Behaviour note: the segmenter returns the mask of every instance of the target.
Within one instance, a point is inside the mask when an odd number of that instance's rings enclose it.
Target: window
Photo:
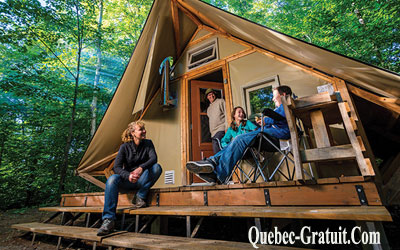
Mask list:
[[[217,38],[202,44],[188,51],[188,70],[198,67],[207,63],[218,59],[218,57]]]
[[[260,81],[254,82],[242,87],[243,91],[242,92],[246,111],[250,119],[254,117],[257,113],[261,113],[264,108],[269,108],[274,109],[275,107],[273,100],[272,102],[273,94],[273,88],[279,86],[279,79],[278,74],[277,76],[271,77]]]

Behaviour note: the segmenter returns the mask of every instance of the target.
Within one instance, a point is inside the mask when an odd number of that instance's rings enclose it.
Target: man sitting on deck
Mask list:
[[[239,160],[246,149],[257,136],[261,132],[261,128],[254,131],[237,136],[236,138],[223,149],[213,156],[201,161],[191,161],[186,164],[186,168],[191,172],[197,174],[202,179],[210,183],[215,183],[218,179],[222,184],[228,176],[229,176],[238,160]],[[263,132],[278,139],[288,139],[291,137],[286,119],[273,119],[269,117],[264,117],[264,125]],[[286,117],[282,103],[281,97],[286,95],[290,96],[292,92],[289,86],[279,86],[273,89],[273,100],[276,107],[275,112],[284,117]]]

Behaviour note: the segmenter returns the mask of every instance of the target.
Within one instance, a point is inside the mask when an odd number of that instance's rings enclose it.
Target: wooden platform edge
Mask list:
[[[123,231],[116,231],[115,233],[100,237],[96,235],[98,229],[72,226],[65,226],[41,223],[24,223],[22,224],[16,224],[12,225],[12,228],[19,230],[55,236],[79,239],[87,240],[109,246],[142,249],[247,249],[251,247],[250,243],[228,241],[208,239],[188,238],[184,237],[135,233]],[[297,248],[277,246],[257,245],[260,249],[300,249]]]
[[[130,210],[130,214],[137,215],[149,215],[182,216],[203,216],[212,217],[216,216],[221,217],[237,217],[260,218],[300,219],[342,220],[363,221],[386,221],[391,222],[392,218],[387,209],[383,206],[339,206],[335,207],[331,206],[323,207],[298,207],[278,206],[274,207],[260,206],[185,206],[166,206],[164,207],[151,207],[134,210]]]

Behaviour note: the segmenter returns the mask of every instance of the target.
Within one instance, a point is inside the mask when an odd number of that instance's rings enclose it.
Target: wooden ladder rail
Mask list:
[[[369,158],[364,158],[363,153],[365,148],[361,137],[356,135],[357,127],[355,120],[350,114],[351,110],[347,102],[343,102],[339,92],[336,93],[336,96],[331,96],[326,92],[293,100],[290,96],[282,97],[282,102],[285,112],[291,137],[291,141],[293,146],[293,153],[295,165],[295,179],[299,181],[304,181],[303,163],[331,160],[355,159],[362,176],[374,176],[375,174]],[[330,105],[332,107],[337,104],[337,111],[330,115],[334,115],[339,122],[343,121],[343,125],[351,144],[332,146],[332,136],[330,132],[329,126],[325,121],[323,109]],[[295,113],[302,109],[303,115],[308,115],[314,134],[316,148],[300,150],[296,124],[295,119]]]

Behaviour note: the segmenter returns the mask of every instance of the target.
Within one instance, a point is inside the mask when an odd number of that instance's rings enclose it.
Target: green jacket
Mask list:
[[[237,131],[234,131],[230,126],[224,136],[221,140],[221,144],[222,148],[226,147],[235,137],[241,134],[243,134],[254,130],[257,129],[257,126],[252,123],[251,121],[247,120],[246,125],[243,127],[242,123],[238,128]]]

